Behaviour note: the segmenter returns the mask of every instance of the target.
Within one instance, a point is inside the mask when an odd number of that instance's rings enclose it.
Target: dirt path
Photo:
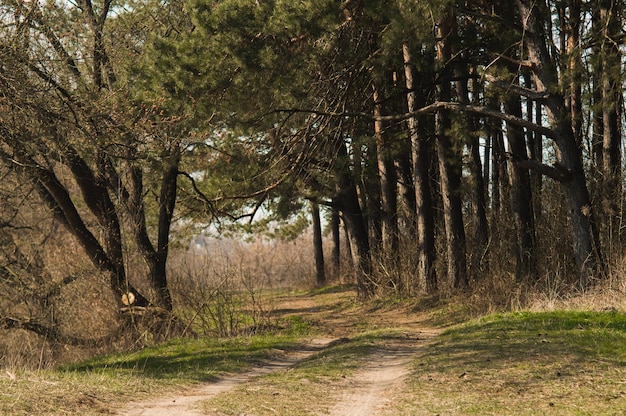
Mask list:
[[[407,336],[406,338],[398,339],[377,350],[365,366],[360,369],[349,381],[349,385],[342,395],[340,400],[330,411],[329,416],[368,416],[392,414],[393,410],[389,408],[397,395],[401,393],[406,377],[409,373],[411,363],[417,353],[425,346],[426,342],[436,335],[436,331],[421,331],[417,337]]]
[[[276,372],[286,370],[323,349],[334,340],[329,338],[317,338],[310,341],[305,348],[293,351],[286,352],[284,356],[273,360],[252,369],[244,373],[227,376],[214,383],[207,383],[172,396],[130,403],[125,410],[118,414],[126,416],[196,416],[204,414],[195,409],[198,402],[209,399],[220,393],[226,392],[243,383],[250,382],[259,377]]]
[[[425,328],[417,317],[400,310],[396,311],[374,311],[376,323],[381,327],[403,327],[407,329],[405,335],[391,340],[375,351],[366,364],[347,380],[339,399],[329,410],[328,416],[380,416],[392,414],[391,405],[397,395],[401,392],[412,361],[429,340],[436,336],[437,331]],[[299,362],[321,351],[335,340],[350,335],[349,329],[364,311],[353,311],[343,310],[338,314],[325,314],[324,319],[326,331],[330,337],[311,340],[310,344],[304,349],[286,352],[282,357],[255,368],[245,373],[227,376],[219,381],[184,391],[175,396],[158,398],[141,402],[130,403],[119,415],[132,416],[159,416],[174,415],[193,416],[206,415],[199,410],[199,402],[203,401],[230,390],[244,383],[254,383],[255,379],[267,374],[279,371],[285,371]],[[287,300],[280,306],[291,313],[314,318],[319,314],[319,309],[311,299],[298,298]]]
[[[347,386],[339,401],[330,410],[329,416],[364,416],[385,415],[396,394],[401,391],[404,381],[410,370],[410,364],[415,355],[435,333],[431,331],[422,331],[417,338],[409,336],[392,341],[376,351],[366,365],[347,381]],[[173,396],[132,403],[119,415],[132,416],[167,416],[171,415],[190,416],[206,415],[196,408],[198,403],[230,390],[243,383],[254,383],[254,379],[274,372],[285,371],[329,345],[334,340],[321,338],[312,340],[307,349],[290,352],[280,359],[276,359],[242,374],[231,375],[213,383],[208,383]]]

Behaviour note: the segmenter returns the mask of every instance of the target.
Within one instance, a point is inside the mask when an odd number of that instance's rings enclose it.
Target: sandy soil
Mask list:
[[[404,381],[410,370],[410,364],[413,358],[437,332],[422,325],[417,317],[400,310],[386,310],[384,311],[373,311],[372,316],[381,327],[402,326],[408,329],[404,335],[392,340],[376,351],[372,357],[348,382],[338,402],[330,408],[329,416],[377,416],[390,415],[390,408],[395,396],[401,392]],[[118,414],[127,416],[204,415],[199,409],[199,402],[229,390],[243,383],[254,383],[255,379],[272,372],[285,371],[302,360],[316,353],[343,336],[349,336],[350,328],[363,312],[354,310],[324,317],[325,326],[330,334],[328,338],[313,339],[305,349],[286,352],[284,356],[245,373],[225,377],[219,381],[181,392],[175,396],[157,398],[147,401],[132,403]],[[286,299],[279,307],[294,313],[314,317],[320,313],[320,308],[309,299]]]

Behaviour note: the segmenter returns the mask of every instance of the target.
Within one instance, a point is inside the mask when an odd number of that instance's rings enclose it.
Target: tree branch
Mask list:
[[[38,6],[36,12],[34,13],[35,21],[40,27],[43,33],[51,44],[56,52],[58,53],[65,63],[77,82],[81,79],[82,76],[74,59],[67,51],[53,31],[44,21],[44,17]]]
[[[505,153],[506,157],[515,164],[519,166],[536,172],[551,178],[557,181],[562,182],[569,180],[573,174],[563,166],[556,164],[552,166],[544,164],[535,160],[527,159],[525,160],[515,156],[510,153]]]
[[[535,131],[550,138],[555,138],[556,132],[551,129],[531,122],[522,118],[491,109],[487,107],[468,104],[463,104],[456,102],[435,102],[415,111],[397,115],[377,116],[364,112],[328,112],[316,110],[292,108],[290,109],[276,109],[268,114],[281,113],[308,113],[316,116],[327,117],[352,118],[363,118],[374,121],[393,122],[400,122],[415,117],[421,116],[443,110],[466,112],[494,118]]]
[[[485,74],[484,78],[492,84],[503,90],[507,91],[511,91],[524,97],[534,100],[539,101],[544,100],[549,97],[549,92],[545,91],[541,92],[525,88],[517,84],[501,80],[489,74]]]
[[[56,327],[47,326],[31,319],[19,319],[11,317],[5,317],[0,320],[0,329],[20,329],[29,331],[45,337],[51,341],[69,345],[91,347],[102,346],[118,338],[124,329],[124,324],[110,334],[100,338],[86,339],[64,334]]]

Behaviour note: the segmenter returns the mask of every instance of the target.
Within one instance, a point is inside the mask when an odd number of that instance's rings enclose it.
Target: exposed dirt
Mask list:
[[[391,414],[390,405],[402,389],[404,381],[410,370],[410,363],[414,357],[438,332],[423,325],[419,316],[408,312],[402,308],[384,308],[380,310],[364,310],[360,307],[350,307],[344,296],[352,296],[348,293],[329,297],[324,304],[320,304],[318,299],[311,297],[288,297],[278,300],[275,313],[297,315],[316,321],[329,336],[322,338],[312,339],[305,348],[295,351],[287,351],[281,358],[268,362],[245,373],[225,377],[219,381],[184,391],[174,396],[132,403],[119,414],[128,416],[205,415],[199,408],[199,402],[229,390],[243,383],[254,383],[256,378],[278,371],[285,371],[302,360],[320,351],[337,340],[356,333],[366,314],[369,324],[383,328],[400,327],[407,329],[404,335],[390,341],[375,352],[369,361],[349,379],[339,401],[330,408],[329,416],[351,416],[386,415]]]
[[[343,391],[341,400],[332,407],[329,414],[333,416],[368,416],[393,414],[392,404],[396,396],[401,393],[404,381],[410,370],[410,365],[415,356],[424,346],[426,341],[435,336],[435,331],[420,331],[419,337],[408,335],[404,338],[398,339],[377,350],[371,357],[366,365],[359,370],[349,381],[349,387]]]

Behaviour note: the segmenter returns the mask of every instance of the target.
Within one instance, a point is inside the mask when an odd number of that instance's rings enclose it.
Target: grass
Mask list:
[[[586,312],[556,311],[534,313],[528,312],[497,314],[454,327],[446,331],[422,354],[415,359],[415,366],[403,400],[397,404],[397,415],[431,415],[435,414],[458,415],[472,414],[483,415],[545,415],[626,414],[626,316],[616,312]]]
[[[118,354],[97,358],[84,362],[63,367],[62,371],[111,373],[119,377],[120,374],[141,376],[145,378],[202,382],[215,380],[220,374],[231,372],[240,372],[253,365],[270,358],[278,350],[294,348],[296,344],[294,337],[275,335],[241,337],[230,339],[204,339],[192,340],[184,339],[171,341],[152,348],[146,348],[137,352],[126,354]]]
[[[252,366],[299,345],[300,339],[308,333],[305,322],[297,321],[293,331],[288,329],[281,333],[270,333],[263,335],[225,339],[174,340],[157,346],[130,353],[110,355],[62,367],[56,370],[10,372],[0,378],[0,414],[22,415],[45,414],[106,415],[119,405],[132,400],[138,400],[191,386],[195,383],[210,381],[222,374],[244,371]]]

